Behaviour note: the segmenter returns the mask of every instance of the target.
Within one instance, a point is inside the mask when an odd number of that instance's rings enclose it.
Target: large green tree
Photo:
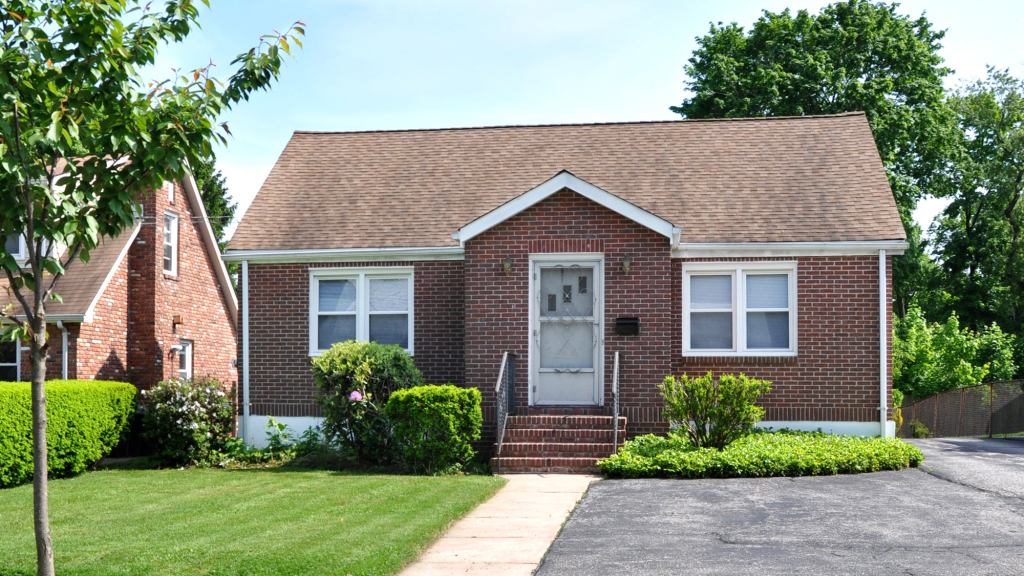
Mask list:
[[[967,325],[976,328],[997,322],[1007,331],[1020,335],[1024,329],[1024,82],[1005,71],[990,69],[987,78],[960,89],[949,98],[955,112],[959,130],[954,153],[942,174],[945,182],[944,194],[952,200],[933,228],[935,245],[944,273],[936,278],[933,289],[942,296],[931,301],[931,315],[936,318],[955,311]]]
[[[226,180],[221,171],[216,168],[216,156],[210,155],[191,166],[192,172],[198,186],[207,215],[216,237],[223,247],[225,230],[232,220],[237,210],[237,203],[232,200],[228,190]]]
[[[945,32],[935,29],[924,16],[915,19],[898,13],[897,5],[851,0],[825,6],[817,15],[806,11],[764,12],[748,31],[738,24],[713,24],[707,34],[697,38],[698,47],[686,65],[688,98],[670,109],[688,118],[800,115],[864,111],[872,128],[911,243],[911,249],[895,263],[897,309],[901,310],[923,285],[922,278],[932,264],[925,255],[920,229],[913,224],[912,213],[918,199],[930,190],[932,175],[945,159],[953,122],[944,100],[943,78],[950,73],[938,53]]]
[[[226,141],[225,127],[217,124],[222,114],[257,91],[268,88],[279,74],[284,54],[297,44],[304,28],[299,22],[284,33],[261,37],[258,45],[240,54],[231,64],[229,76],[223,82],[210,75],[212,64],[169,81],[152,83],[142,78],[139,70],[154,62],[159,45],[183,41],[198,24],[197,4],[190,0],[167,0],[157,3],[122,0],[4,0],[0,17],[0,237],[16,234],[24,237],[28,255],[20,262],[0,243],[0,265],[15,304],[0,312],[6,336],[28,341],[31,361],[34,469],[34,519],[38,574],[54,574],[53,551],[48,518],[45,378],[47,303],[55,297],[54,284],[71,260],[87,257],[103,236],[115,235],[133,223],[139,197],[156,189],[164,180],[181,178],[187,164],[197,165],[210,155],[213,141]]]

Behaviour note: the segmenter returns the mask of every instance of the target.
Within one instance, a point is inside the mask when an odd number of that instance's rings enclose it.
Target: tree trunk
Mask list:
[[[45,318],[40,316],[31,321],[31,334],[30,349],[32,369],[32,399],[34,470],[33,481],[34,511],[34,525],[37,554],[37,576],[51,576],[55,574],[54,567],[53,550],[48,513],[48,471],[46,399],[45,390],[46,368],[46,327]]]

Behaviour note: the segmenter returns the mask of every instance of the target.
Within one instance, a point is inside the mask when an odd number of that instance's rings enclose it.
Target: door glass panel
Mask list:
[[[592,317],[594,309],[593,281],[594,267],[575,267],[540,268],[540,286],[541,317]]]
[[[784,274],[751,274],[746,276],[746,296],[748,309],[765,308],[788,308],[788,276]]]
[[[17,370],[16,366],[4,366],[0,365],[0,382],[12,382],[17,380]]]
[[[318,310],[321,312],[351,312],[356,310],[356,286],[354,280],[319,280],[319,306]]]
[[[690,297],[690,305],[692,309],[732,309],[732,275],[695,275],[690,277],[691,292]]]
[[[371,312],[377,311],[396,312],[408,310],[409,299],[408,278],[400,279],[371,279],[369,288],[370,308]]]
[[[17,359],[17,346],[16,342],[4,341],[0,343],[0,364],[15,363]]]
[[[690,328],[690,349],[729,349],[733,348],[732,337],[732,312],[708,312],[698,313],[691,313]]]
[[[356,339],[356,317],[353,315],[336,315],[332,316],[318,316],[318,349],[323,350],[329,349],[334,343]]]
[[[409,323],[407,314],[372,314],[369,318],[369,340],[375,342],[383,344],[396,344],[404,348],[408,348],[408,325]]]
[[[789,312],[747,312],[747,347],[751,349],[762,348],[773,348],[784,349],[789,348]]]
[[[540,335],[540,367],[565,369],[594,368],[594,357],[593,324],[589,322],[546,322],[541,324]]]

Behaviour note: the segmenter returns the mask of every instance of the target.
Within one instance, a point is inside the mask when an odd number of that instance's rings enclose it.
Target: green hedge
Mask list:
[[[920,464],[924,457],[917,448],[900,440],[871,437],[838,436],[817,432],[779,431],[775,432],[756,432],[736,440],[721,450],[710,448],[694,448],[684,435],[673,433],[666,436],[644,435],[627,442],[616,454],[598,462],[598,466],[607,476],[631,478],[652,477],[708,478],[832,475],[902,469]]]
[[[121,440],[135,406],[136,387],[128,383],[96,381],[49,381],[46,386],[48,425],[47,435],[49,472],[52,477],[65,477],[80,473],[109,453]],[[33,475],[31,389],[29,383],[0,382],[0,487],[9,487],[29,481]]]
[[[386,415],[392,423],[395,445],[399,462],[407,471],[419,473],[436,473],[457,471],[472,460],[475,454],[471,444],[480,439],[482,423],[481,394],[477,388],[463,388],[452,385],[427,385],[398,390],[391,394],[385,409]]]

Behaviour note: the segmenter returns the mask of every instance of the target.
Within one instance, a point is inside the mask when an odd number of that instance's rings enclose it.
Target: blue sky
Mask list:
[[[804,0],[723,0],[712,2],[571,0],[534,1],[410,0],[214,0],[212,8],[202,10],[201,29],[184,43],[166,47],[149,73],[154,78],[168,77],[174,67],[189,70],[212,60],[225,75],[233,55],[255,44],[260,35],[302,19],[307,25],[306,47],[289,60],[278,83],[271,92],[258,94],[226,115],[234,136],[218,153],[218,164],[243,210],[249,205],[293,130],[360,130],[516,124],[674,119],[667,107],[683,100],[683,65],[711,21],[752,23],[763,9],[805,8],[816,11],[827,2]],[[983,76],[986,63],[1024,74],[1019,24],[1024,21],[1024,3],[1018,0],[934,1],[903,1],[900,11],[916,16],[924,12],[937,27],[948,29],[942,54],[955,73],[951,86]],[[941,201],[924,201],[918,211],[918,220],[926,224],[943,205]]]

